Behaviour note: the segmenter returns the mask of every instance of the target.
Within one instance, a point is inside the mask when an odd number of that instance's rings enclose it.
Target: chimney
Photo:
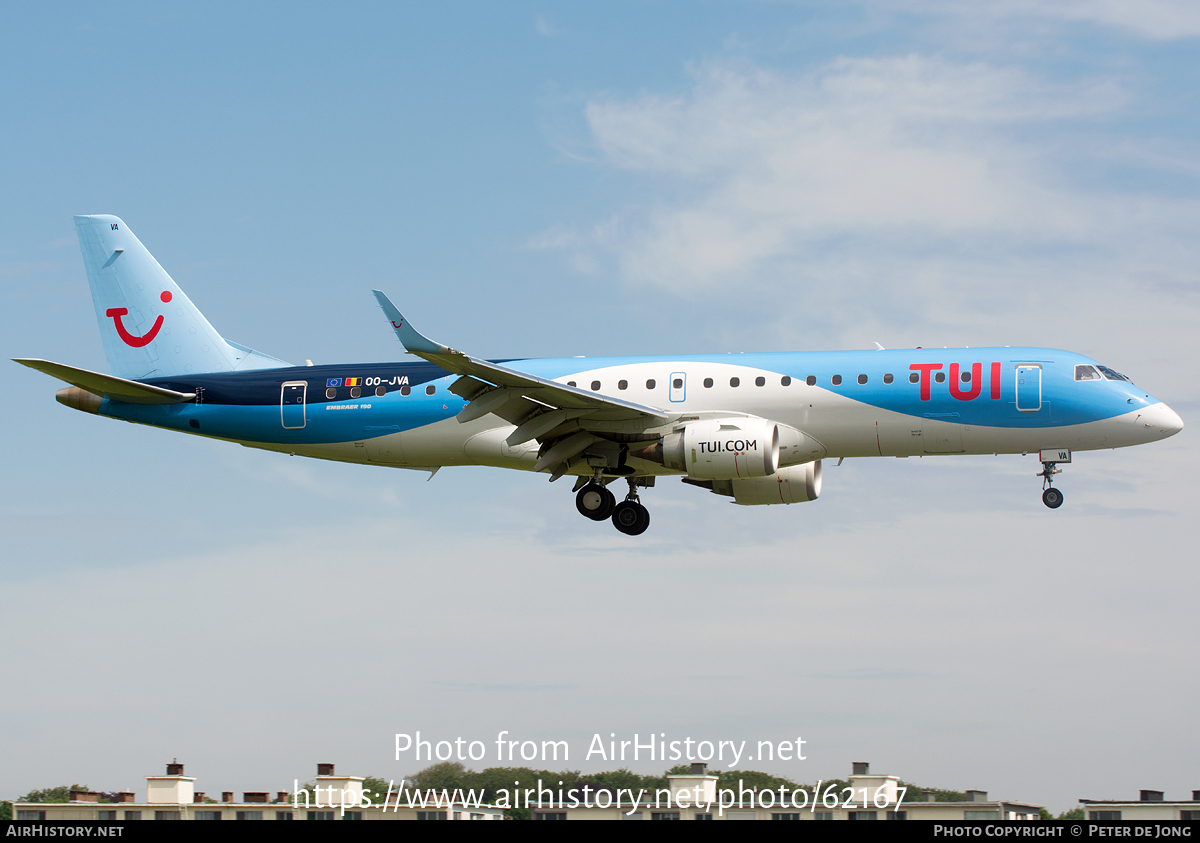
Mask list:
[[[923,791],[923,801],[928,803],[932,803],[937,801],[937,795],[935,791]]]
[[[335,774],[334,770],[336,766],[332,763],[317,763],[317,775],[328,776],[334,776]]]
[[[1140,801],[1145,802],[1163,802],[1164,792],[1153,790],[1140,790]]]
[[[852,775],[869,775],[869,762],[852,762]]]
[[[269,794],[266,792],[243,792],[243,803],[265,803],[269,802]]]
[[[285,803],[289,801],[290,795],[287,791],[278,791],[276,801],[278,803]]]
[[[194,792],[193,804],[200,804],[204,803],[205,799],[205,792]]]
[[[112,800],[113,802],[122,803],[133,803],[135,800],[135,795],[131,792],[118,792]]]
[[[177,758],[175,761],[166,765],[166,775],[171,776],[184,776],[184,765],[177,762]]]
[[[1192,790],[1192,801],[1200,801],[1200,790]]]
[[[968,801],[977,802],[988,802],[988,795],[986,791],[978,790],[967,790],[966,793],[968,797]]]
[[[222,792],[222,803],[232,803],[234,794],[231,792]]]
[[[693,762],[691,765],[691,775],[707,775],[707,763],[703,762]]]
[[[78,802],[88,802],[97,803],[99,796],[97,792],[73,790],[71,790],[69,796],[69,801],[73,803]]]

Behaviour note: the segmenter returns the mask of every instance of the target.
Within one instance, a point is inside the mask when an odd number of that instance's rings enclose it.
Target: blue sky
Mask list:
[[[0,103],[0,295],[5,353],[105,369],[71,215],[118,214],[226,337],[298,363],[395,359],[399,350],[368,293],[383,288],[427,334],[484,357],[961,345],[1043,345],[1075,349],[1125,372],[1192,422],[1200,403],[1196,385],[1200,203],[1200,14],[1187,2],[996,2],[984,10],[914,2],[369,5],[10,6],[0,12]],[[847,774],[852,759],[927,785],[980,789],[1065,810],[1079,797],[1126,798],[1145,786],[1183,797],[1195,787],[1195,518],[1197,458],[1189,430],[1155,447],[1080,455],[1061,480],[1068,503],[1053,515],[1040,506],[1034,463],[1014,457],[849,462],[828,472],[819,502],[758,512],[671,482],[652,490],[652,530],[636,542],[578,519],[563,483],[483,469],[448,470],[436,476],[309,462],[97,419],[56,405],[52,380],[10,363],[2,372],[6,453],[0,508],[9,548],[2,558],[0,721],[7,727],[0,797],[68,781],[142,791],[141,778],[178,756],[207,791],[279,789],[329,759],[345,772],[397,777],[420,766],[391,760],[391,735],[408,731],[491,740],[500,728],[585,749],[593,732],[808,741],[808,762],[759,765],[803,781]]]

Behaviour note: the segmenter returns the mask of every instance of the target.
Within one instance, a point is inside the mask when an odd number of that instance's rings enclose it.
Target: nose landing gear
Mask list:
[[[1042,499],[1047,508],[1056,509],[1062,505],[1064,498],[1060,490],[1053,488],[1053,476],[1062,472],[1055,467],[1057,462],[1042,460],[1043,471],[1035,476],[1043,477],[1043,490]]]

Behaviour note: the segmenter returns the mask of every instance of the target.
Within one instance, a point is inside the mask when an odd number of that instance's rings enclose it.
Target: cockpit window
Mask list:
[[[1075,381],[1082,381],[1100,380],[1101,376],[1094,366],[1086,365],[1077,365],[1075,368]]]
[[[1123,381],[1130,382],[1128,377],[1109,368],[1104,366],[1099,366],[1097,367],[1107,380]]]

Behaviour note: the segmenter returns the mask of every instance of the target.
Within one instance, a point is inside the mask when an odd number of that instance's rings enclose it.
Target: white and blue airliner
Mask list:
[[[98,214],[74,218],[111,375],[37,359],[16,360],[70,384],[57,393],[57,401],[85,412],[296,455],[435,472],[443,466],[483,465],[545,473],[552,481],[571,474],[578,512],[633,536],[644,532],[650,520],[638,492],[669,475],[747,506],[815,501],[822,489],[822,460],[858,457],[1038,453],[1046,507],[1058,508],[1064,499],[1052,481],[1072,452],[1123,447],[1158,441],[1183,429],[1178,414],[1113,369],[1070,351],[1040,348],[960,348],[483,361],[421,335],[381,291],[373,293],[401,343],[419,362],[295,366],[221,337],[120,218]],[[620,503],[609,487],[623,478],[629,489]]]

